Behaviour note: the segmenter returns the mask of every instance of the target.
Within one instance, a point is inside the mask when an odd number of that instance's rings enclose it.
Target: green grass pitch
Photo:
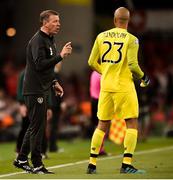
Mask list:
[[[106,151],[110,153],[111,155],[98,158],[97,169],[97,174],[91,175],[86,174],[86,170],[88,162],[90,144],[90,140],[76,139],[72,141],[61,141],[57,144],[64,149],[64,152],[58,153],[48,153],[49,159],[44,160],[44,164],[50,169],[55,172],[55,174],[47,175],[41,175],[27,174],[20,170],[13,167],[12,163],[15,157],[14,148],[15,150],[15,143],[0,143],[0,179],[60,179],[173,179],[173,138],[168,139],[159,137],[157,138],[150,138],[144,143],[138,143],[134,157],[133,165],[138,168],[144,169],[148,172],[142,175],[136,174],[120,174],[119,171],[121,165],[123,149],[123,146],[116,145],[113,143],[107,140],[105,144]]]

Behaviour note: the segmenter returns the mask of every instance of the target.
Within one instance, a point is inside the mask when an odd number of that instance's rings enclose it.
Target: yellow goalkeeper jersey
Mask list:
[[[138,64],[138,55],[139,43],[137,38],[133,35],[129,33],[126,29],[118,28],[114,28],[107,31],[100,33],[97,37],[94,44],[89,58],[88,63],[92,68],[102,74],[101,81],[101,90],[111,92],[126,92],[134,88],[133,78],[132,73],[136,78],[141,79],[144,74],[140,68]]]

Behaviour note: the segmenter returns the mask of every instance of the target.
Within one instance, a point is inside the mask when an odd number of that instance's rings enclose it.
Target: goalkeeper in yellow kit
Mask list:
[[[98,106],[98,110],[97,114],[99,121],[97,128],[96,128],[91,141],[90,159],[87,171],[88,174],[92,174],[96,173],[96,162],[99,152],[105,133],[109,129],[110,122],[115,114],[121,118],[125,119],[127,128],[126,133],[124,140],[124,153],[120,173],[144,173],[145,171],[134,168],[131,164],[133,156],[137,141],[137,129],[138,127],[137,120],[139,112],[138,107],[138,101],[136,92],[133,80],[133,76],[136,78],[141,79],[140,87],[145,87],[150,83],[149,79],[140,68],[138,64],[138,50],[139,46],[138,39],[127,31],[130,14],[127,8],[121,7],[115,11],[114,16],[114,20],[115,28],[105,31],[99,34],[96,39],[90,55],[88,63],[91,67],[102,75],[101,80],[101,88]]]

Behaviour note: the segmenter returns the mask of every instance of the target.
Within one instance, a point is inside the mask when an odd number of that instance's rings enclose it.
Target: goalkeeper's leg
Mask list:
[[[110,120],[104,121],[99,120],[97,128],[96,128],[92,137],[91,144],[90,154],[90,158],[88,167],[87,172],[88,174],[92,174],[96,173],[96,161],[99,154],[100,149],[106,132],[107,132],[108,129],[110,124]]]
[[[131,165],[132,161],[132,159],[136,146],[138,133],[137,128],[138,128],[137,119],[135,118],[131,119],[126,119],[126,124],[127,128],[126,133],[124,140],[124,155],[122,165],[120,172],[123,173],[144,173],[144,171],[143,170],[139,170],[135,168]]]

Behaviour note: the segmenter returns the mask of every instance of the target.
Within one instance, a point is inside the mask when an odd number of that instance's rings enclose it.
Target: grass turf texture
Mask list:
[[[128,178],[135,179],[168,179],[173,178],[173,171],[172,173],[173,165],[173,139],[159,138],[150,138],[144,143],[138,143],[135,156],[134,156],[133,165],[138,168],[144,169],[148,172],[142,175],[138,174],[120,174],[119,171],[121,164],[122,160],[123,146],[116,145],[109,141],[105,141],[105,147],[107,152],[111,153],[111,156],[100,157],[97,164],[97,174],[91,175],[86,174],[86,169],[87,169],[90,145],[90,140],[85,140],[77,139],[73,141],[61,141],[58,143],[59,147],[64,148],[64,152],[60,153],[48,153],[49,159],[44,160],[45,167],[50,167],[51,170],[55,172],[55,174],[47,175],[37,175],[24,173],[20,173],[24,171],[22,171],[13,167],[12,163],[15,157],[14,148],[15,150],[15,143],[0,143],[0,178],[17,179],[130,179]],[[8,174],[11,173],[17,173],[9,176],[3,176],[4,174]],[[151,151],[151,150],[155,149],[155,152]]]

